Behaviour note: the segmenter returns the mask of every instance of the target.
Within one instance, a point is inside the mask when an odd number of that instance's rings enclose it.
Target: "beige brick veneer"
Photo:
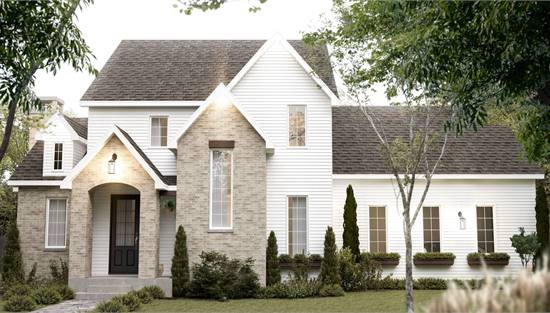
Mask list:
[[[158,193],[155,189],[154,181],[136,160],[117,137],[112,137],[109,141],[79,175],[73,180],[72,187],[70,223],[70,241],[69,258],[70,266],[69,277],[74,278],[85,278],[91,275],[92,221],[93,212],[91,204],[90,195],[94,187],[109,183],[120,183],[130,185],[140,192],[139,272],[138,278],[154,278],[158,276],[160,210],[159,209]],[[116,168],[116,174],[107,174],[107,163],[113,153],[117,153]]]
[[[176,224],[183,225],[186,230],[190,264],[197,262],[201,251],[219,251],[231,257],[244,258],[251,257],[255,259],[255,270],[260,276],[261,282],[265,284],[266,211],[266,155],[265,142],[236,108],[231,105],[223,107],[212,103],[178,142],[177,171],[178,181]],[[233,230],[229,232],[217,232],[209,231],[209,187],[210,153],[209,140],[235,140],[233,153]]]
[[[67,262],[68,258],[68,249],[45,249],[45,231],[47,200],[49,198],[70,198],[70,190],[61,190],[57,187],[19,187],[18,198],[17,221],[18,227],[20,234],[20,243],[24,264],[26,274],[28,274],[35,262],[37,265],[37,274],[41,276],[49,276],[50,272],[49,267],[49,261],[54,259],[57,260],[60,258]]]

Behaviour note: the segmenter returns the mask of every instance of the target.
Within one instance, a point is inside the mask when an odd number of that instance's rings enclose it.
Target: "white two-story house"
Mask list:
[[[80,105],[88,108],[88,119],[55,114],[36,136],[36,142],[8,183],[18,191],[18,224],[26,270],[36,263],[40,272],[47,273],[48,260],[62,258],[69,263],[69,282],[81,298],[119,292],[154,283],[171,293],[170,271],[176,228],[181,224],[186,230],[190,263],[198,262],[200,251],[216,250],[237,258],[254,257],[258,275],[265,281],[265,251],[268,232],[275,231],[280,253],[322,253],[326,226],[333,226],[341,246],[342,217],[347,185],[353,185],[358,205],[357,216],[360,233],[360,248],[364,251],[405,253],[400,215],[389,171],[380,157],[375,135],[357,107],[340,106],[327,50],[276,37],[270,40],[218,40],[122,41],[82,98]],[[496,275],[516,273],[522,267],[508,240],[520,226],[535,230],[535,180],[543,177],[540,170],[523,159],[520,147],[511,131],[502,127],[487,127],[477,132],[466,132],[463,137],[452,138],[413,234],[414,251],[452,252],[457,256],[453,266],[417,267],[416,275],[449,278],[473,278],[482,275],[480,268],[467,265],[466,254],[479,251],[506,252],[513,256],[507,266],[492,269]],[[386,127],[401,131],[404,115],[392,107],[374,107]],[[403,263],[384,268],[385,273],[404,274]]]

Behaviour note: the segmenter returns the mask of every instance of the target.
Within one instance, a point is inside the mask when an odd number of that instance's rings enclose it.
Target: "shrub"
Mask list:
[[[105,301],[99,302],[96,307],[95,310],[98,312],[106,313],[121,312],[128,312],[128,308],[124,305],[120,299],[117,299],[113,298],[113,299]]]
[[[146,292],[154,299],[161,299],[165,297],[165,293],[164,292],[160,287],[155,285],[150,285],[152,286],[146,286],[139,290],[141,290]]]
[[[139,289],[141,290],[134,290],[129,292],[129,294],[131,294],[135,296],[139,299],[141,303],[146,304],[150,303],[153,301],[153,297],[148,292],[143,289]]]
[[[335,236],[332,227],[328,227],[326,231],[324,245],[324,257],[321,265],[320,278],[323,284],[331,285],[336,284],[340,284],[340,278],[338,266],[338,261],[337,250],[335,240]]]
[[[377,282],[375,282],[375,286],[369,286],[370,289],[376,289],[395,290],[404,290],[405,288],[405,280],[392,277],[390,274]]]
[[[326,285],[322,286],[319,292],[319,296],[322,297],[335,297],[344,296],[345,294],[343,289],[342,288],[339,284],[333,284],[329,285]]]
[[[26,280],[26,284],[32,284],[36,281],[37,263],[35,262],[32,267],[31,270],[28,275]]]
[[[353,189],[351,185],[347,186],[346,195],[347,193],[343,216],[344,223],[343,224],[343,248],[349,248],[355,257],[355,259],[359,258],[360,254],[359,245],[359,229],[357,225],[357,204],[354,195]]]
[[[535,255],[538,251],[541,245],[538,241],[536,233],[534,232],[528,235],[525,235],[525,231],[523,227],[520,227],[519,230],[520,234],[513,235],[510,239],[512,242],[512,246],[519,255],[523,266],[527,267],[528,265],[533,259]]]
[[[33,298],[27,295],[14,295],[14,296],[7,298],[7,300],[4,305],[4,310],[8,311],[9,312],[26,312],[34,310],[36,306],[36,304]]]
[[[277,258],[278,252],[277,240],[275,234],[272,230],[271,230],[268,240],[266,251],[266,285],[269,286],[281,282],[281,276],[278,257]]]
[[[173,293],[174,297],[178,297],[185,296],[189,289],[190,280],[189,265],[186,236],[183,226],[180,225],[178,228],[174,249],[174,255],[172,259],[172,265],[171,269],[172,277],[172,285]]]
[[[419,278],[413,281],[413,285],[414,289],[423,290],[443,290],[447,289],[447,281],[443,279],[437,278]]]
[[[20,284],[15,284],[8,288],[4,294],[4,298],[7,299],[12,297],[13,296],[30,296],[32,292],[32,289],[27,285],[19,283]]]
[[[339,272],[341,280],[341,286],[346,291],[357,291],[366,290],[369,286],[375,289],[378,281],[380,280],[381,272],[379,265],[368,258],[361,258],[357,264],[355,261],[355,257],[348,248],[343,248],[338,255]]]
[[[361,258],[370,258],[371,260],[378,261],[384,261],[388,260],[399,261],[401,256],[397,253],[381,253],[365,252],[361,254]]]
[[[44,305],[48,305],[55,304],[61,302],[63,298],[62,297],[54,288],[45,287],[41,287],[33,292],[32,296],[36,302],[37,304]]]
[[[264,298],[285,298],[290,299],[311,297],[319,295],[321,284],[320,280],[314,279],[310,279],[306,280],[302,279],[293,279],[283,283],[279,283],[262,289],[259,295]]]
[[[515,280],[498,280],[487,278],[484,285],[479,290],[474,290],[470,288],[462,289],[454,284],[440,297],[435,299],[427,308],[427,312],[446,312],[450,313],[461,312],[497,312],[501,313],[512,312],[546,312],[550,311],[550,274],[547,270],[534,272],[527,270],[523,270]]]
[[[296,279],[304,279],[306,280],[310,277],[308,276],[309,270],[309,257],[304,254],[296,254],[294,257],[294,264],[293,273]]]
[[[63,300],[70,300],[75,298],[75,294],[73,290],[69,287],[67,285],[61,284],[55,284],[51,286],[60,294]]]
[[[113,297],[110,301],[118,301],[123,304],[124,307],[130,312],[136,311],[140,306],[141,304],[140,299],[135,295],[130,293],[126,293],[128,294]]]
[[[49,264],[50,272],[53,281],[59,283],[68,284],[68,273],[69,271],[67,262],[60,258],[59,257],[59,262],[56,260],[50,260]]]
[[[230,259],[225,255],[215,252],[202,252],[200,256],[201,262],[193,266],[193,279],[191,283],[190,294],[195,297],[219,299],[230,299],[247,297],[251,297],[255,295],[259,289],[259,280],[257,275],[253,270],[253,260],[250,258],[244,261],[236,259]]]
[[[510,257],[507,253],[479,253],[475,252],[477,253],[469,253],[467,256],[467,260],[470,261],[478,261],[482,259],[488,261],[509,261]]]
[[[456,256],[452,253],[432,252],[427,252],[423,253],[417,253],[413,256],[413,260],[414,262],[421,261],[454,261],[455,257]]]
[[[311,254],[309,257],[310,264],[312,262],[321,262],[323,261],[323,257],[319,254]]]
[[[2,269],[1,274],[3,285],[8,287],[16,283],[20,283],[24,282],[25,274],[24,274],[22,257],[20,248],[19,237],[19,232],[15,221],[9,223],[7,227],[5,247],[4,248],[4,254],[2,262]]]
[[[294,262],[294,260],[290,255],[286,254],[282,254],[278,256],[279,262],[280,263],[289,264],[293,264]]]

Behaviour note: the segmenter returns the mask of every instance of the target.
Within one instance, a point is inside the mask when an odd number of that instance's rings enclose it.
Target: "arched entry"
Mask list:
[[[109,183],[97,186],[90,190],[90,198],[92,202],[92,276],[100,276],[116,274],[138,274],[139,254],[140,194],[137,189],[129,185],[117,183]]]

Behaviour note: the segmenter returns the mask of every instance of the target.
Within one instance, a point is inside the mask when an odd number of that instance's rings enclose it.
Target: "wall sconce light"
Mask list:
[[[111,160],[108,161],[108,173],[111,174],[115,174],[115,162],[117,158],[117,154],[113,152]]]
[[[459,210],[458,215],[460,222],[460,229],[462,230],[466,229],[466,221],[461,211],[460,212]]]

